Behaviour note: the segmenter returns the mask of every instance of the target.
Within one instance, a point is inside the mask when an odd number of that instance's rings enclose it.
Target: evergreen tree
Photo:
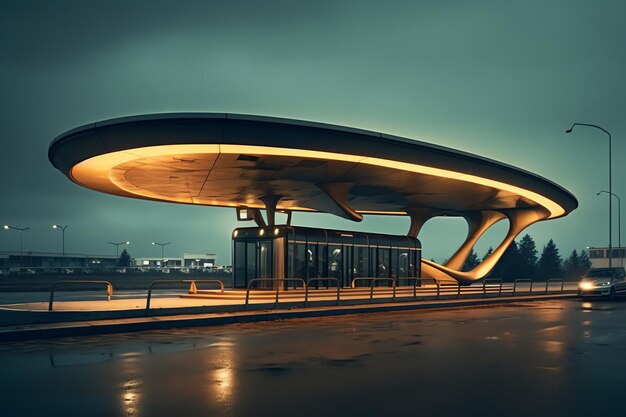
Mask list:
[[[512,281],[520,277],[520,257],[517,243],[514,240],[505,251],[493,270],[491,274],[494,278],[500,278],[506,281]]]
[[[525,234],[522,238],[519,245],[519,253],[520,263],[519,278],[536,278],[537,272],[537,253],[535,242],[529,234]]]
[[[475,268],[480,262],[480,261],[476,253],[472,248],[462,268],[462,271],[469,271]]]
[[[482,261],[484,261],[493,253],[493,249],[494,248],[490,247],[489,248],[486,252],[482,259]]]
[[[563,266],[563,272],[565,278],[573,278],[576,274],[580,267],[580,258],[576,249],[574,249],[568,258],[564,261]]]
[[[592,266],[590,259],[589,259],[587,251],[583,249],[583,250],[580,251],[580,257],[581,271],[582,269],[585,274]]]
[[[131,258],[129,254],[125,248],[120,255],[118,259],[118,266],[125,267],[130,266],[131,262]]]
[[[565,279],[577,280],[586,273],[589,268],[591,267],[591,263],[588,258],[584,249],[580,254],[574,249],[569,257],[565,260],[563,265],[564,275]]]
[[[540,258],[538,262],[538,276],[543,279],[560,278],[562,274],[562,259],[556,246],[552,239],[544,247]]]

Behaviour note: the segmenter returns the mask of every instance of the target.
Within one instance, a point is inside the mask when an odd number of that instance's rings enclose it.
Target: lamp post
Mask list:
[[[608,192],[609,196],[609,267],[612,267],[612,201],[611,196],[613,195],[612,190],[612,172],[611,165],[612,167],[611,146],[611,135],[608,131],[601,127],[597,125],[584,123],[574,123],[571,128],[566,130],[566,133],[571,133],[575,126],[585,126],[594,128],[605,132],[608,136],[609,143],[608,144],[608,152],[609,188]]]
[[[68,225],[62,226],[55,224],[53,224],[52,227],[54,229],[60,229],[62,232],[62,256],[64,259],[65,255],[65,230],[67,229]]]
[[[130,243],[129,241],[121,242],[111,242],[109,241],[108,243],[116,246],[116,259],[119,259],[119,246],[122,245],[129,245]]]
[[[165,246],[170,244],[171,242],[164,243],[156,242],[152,242],[152,245],[157,245],[161,246],[162,258],[161,268],[165,267],[164,266],[164,248]]]
[[[599,195],[603,193],[606,193],[613,197],[617,198],[618,204],[618,247],[621,248],[621,200],[619,196],[615,194],[605,190],[602,190],[596,194]]]
[[[29,227],[25,228],[21,228],[8,225],[3,225],[4,230],[16,230],[20,232],[20,268],[24,267],[23,266],[23,232],[30,229]]]

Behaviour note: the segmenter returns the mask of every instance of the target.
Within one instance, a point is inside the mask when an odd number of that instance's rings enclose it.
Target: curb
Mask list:
[[[429,309],[444,309],[477,306],[489,306],[521,302],[575,298],[576,294],[554,294],[550,295],[542,295],[469,299],[434,300],[413,302],[317,307],[229,312],[175,316],[153,316],[137,318],[122,318],[110,320],[102,320],[50,323],[46,324],[15,326],[0,328],[0,342],[53,338],[73,336],[84,336],[190,327],[215,326],[239,323],[248,323],[300,318],[309,318],[370,313],[406,311]]]

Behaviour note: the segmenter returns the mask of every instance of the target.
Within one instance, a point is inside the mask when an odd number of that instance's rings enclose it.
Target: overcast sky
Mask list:
[[[32,228],[24,234],[24,250],[61,251],[61,233],[51,228],[52,223],[70,224],[66,234],[66,252],[114,254],[116,249],[106,242],[131,240],[131,256],[160,256],[160,249],[151,245],[151,240],[171,241],[165,256],[189,252],[217,252],[219,264],[230,264],[230,231],[237,226],[234,209],[189,206],[136,200],[98,193],[73,184],[47,161],[48,146],[55,136],[78,125],[121,116],[166,112],[227,112],[294,118],[362,128],[423,140],[491,158],[537,173],[565,187],[579,199],[579,208],[566,218],[538,223],[527,229],[540,248],[552,237],[562,252],[607,244],[607,198],[595,194],[608,187],[607,138],[600,130],[581,128],[566,136],[564,132],[574,121],[599,124],[613,133],[613,193],[626,197],[625,135],[626,61],[626,1],[529,0],[517,1],[221,1],[3,1],[0,6],[0,162],[1,176],[0,223]],[[447,218],[429,221],[420,235],[426,256],[441,261],[449,256],[466,234],[464,220]],[[409,228],[408,218],[368,217],[358,224],[327,215],[295,213],[294,224],[404,234]],[[483,237],[477,247],[480,256],[506,232],[504,223]],[[0,250],[19,250],[19,233],[1,231]],[[613,242],[617,246],[617,214]]]

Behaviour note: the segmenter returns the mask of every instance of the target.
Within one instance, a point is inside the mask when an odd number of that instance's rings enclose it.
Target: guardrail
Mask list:
[[[223,294],[224,290],[224,283],[220,280],[156,280],[151,283],[148,289],[146,300],[146,312],[150,310],[152,291],[155,286],[159,284],[166,283],[172,284],[173,283],[189,283],[190,285],[188,292],[192,294],[197,293],[197,287],[196,283],[217,283],[220,285],[220,289]]]
[[[514,281],[513,290],[513,296],[515,296],[517,291],[517,285],[520,283],[526,282],[530,283],[529,292],[529,294],[532,294],[533,288],[533,280],[531,279],[517,279]]]
[[[378,278],[362,277],[358,277],[353,279],[351,284],[351,288],[356,288],[355,285],[357,281],[370,281],[370,304],[373,303],[374,284],[379,281],[386,282],[392,282],[393,293],[392,297],[392,301],[395,302],[396,294],[396,280],[393,278]]]
[[[483,286],[483,295],[486,296],[487,294],[487,288],[488,282],[499,285],[498,290],[498,296],[501,296],[502,292],[502,288],[503,280],[501,279],[495,278],[493,279],[485,279],[484,278],[482,288]]]
[[[305,307],[308,307],[309,289],[310,287],[312,282],[321,281],[333,281],[336,283],[337,291],[336,295],[337,293],[336,305],[339,306],[340,302],[340,290],[341,288],[339,279],[333,278],[312,278],[314,279],[310,279],[305,287]]]
[[[440,286],[438,282],[435,278],[401,278],[409,281],[414,280],[415,280],[415,284],[413,286],[413,297],[414,301],[417,300],[417,290],[418,284],[420,284],[426,281],[429,281],[434,283],[436,287],[436,297],[439,298],[440,296]]]
[[[282,283],[289,282],[301,282],[303,285],[303,290],[307,288],[306,282],[300,278],[256,278],[258,279],[253,279],[248,282],[247,291],[246,289],[245,307],[247,310],[249,303],[249,299],[251,287],[252,283],[257,282],[274,282],[279,283],[284,282]],[[279,301],[280,285],[276,285],[276,289],[275,304],[276,308],[278,308]]]
[[[109,281],[93,280],[65,280],[63,281],[58,281],[53,284],[50,293],[49,303],[48,307],[48,311],[53,311],[54,294],[57,286],[67,284],[102,284],[107,286],[107,301],[111,300],[113,289],[112,285]]]
[[[548,279],[546,282],[545,293],[548,293],[548,291],[550,283],[555,283],[559,282],[561,283],[560,292],[563,292],[564,288],[564,280],[562,279]]]

